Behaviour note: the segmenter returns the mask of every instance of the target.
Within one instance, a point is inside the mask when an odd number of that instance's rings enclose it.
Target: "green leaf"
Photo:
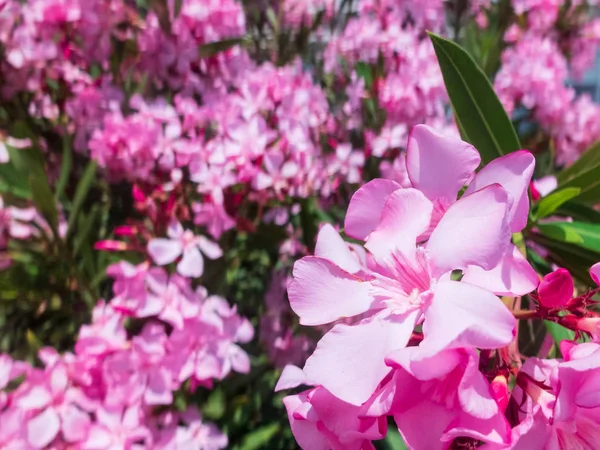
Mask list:
[[[84,201],[88,194],[94,180],[97,167],[97,161],[90,161],[87,166],[77,186],[74,197],[68,223],[67,236],[72,236],[75,227],[74,227],[77,222],[77,218]]]
[[[176,19],[179,15],[181,11],[183,4],[183,0],[174,0],[174,16]]]
[[[581,174],[588,171],[592,168],[600,166],[600,141],[597,141],[587,150],[571,165],[557,174],[557,179],[560,185],[564,184]]]
[[[538,244],[546,248],[549,252],[548,260],[554,262],[560,266],[569,270],[573,276],[582,282],[590,286],[596,286],[589,274],[589,268],[594,264],[600,260],[600,253],[544,236],[544,235],[532,233],[529,237]]]
[[[560,188],[572,188],[576,187],[581,189],[577,199],[578,202],[593,204],[600,203],[600,164],[595,166],[590,166],[585,170],[575,175],[567,181],[559,185]]]
[[[198,47],[198,53],[200,57],[209,57],[213,56],[218,53],[224,51],[233,47],[237,45],[243,44],[246,40],[243,38],[231,38],[202,45]]]
[[[550,238],[563,242],[576,245],[580,247],[600,253],[600,224],[593,224],[577,222],[553,222],[544,224],[538,224],[538,227],[542,234]]]
[[[570,217],[574,220],[584,222],[596,223],[600,223],[600,213],[589,206],[575,202],[567,202],[559,207],[556,214],[567,217]]]
[[[550,216],[553,213],[563,204],[572,199],[578,196],[581,190],[580,188],[572,187],[558,190],[541,199],[538,206],[537,213],[537,217],[538,219]]]
[[[575,338],[575,334],[573,331],[566,328],[554,322],[548,321],[544,321],[546,327],[553,339],[558,353],[560,352],[560,343],[564,340],[572,340]]]
[[[251,450],[264,449],[269,448],[269,441],[276,435],[280,428],[280,423],[273,423],[261,427],[250,433],[246,435],[240,447],[239,446],[240,450]]]
[[[458,45],[435,34],[428,33],[433,44],[457,121],[464,139],[474,145],[480,153],[484,165],[499,156],[521,149],[520,142],[509,118],[493,89],[488,78],[467,52]]]
[[[386,436],[383,440],[378,442],[378,447],[384,450],[407,450],[408,448],[399,432],[394,428],[390,427]]]
[[[364,62],[358,62],[355,67],[355,71],[358,77],[364,79],[366,89],[370,89],[373,82],[373,76],[372,69],[370,65]]]
[[[212,420],[217,420],[221,418],[225,412],[226,403],[226,399],[224,393],[221,388],[216,390],[212,391],[203,407],[203,415]]]
[[[73,257],[77,258],[78,257],[83,246],[87,242],[92,248],[93,244],[89,242],[89,237],[91,236],[94,229],[94,225],[98,222],[101,212],[100,208],[95,204],[87,217],[80,214],[81,218],[79,221],[78,231],[74,238],[73,253]]]
[[[59,178],[55,188],[55,197],[58,201],[62,196],[64,192],[68,182],[72,166],[72,140],[65,137],[64,139],[61,166]]]
[[[53,232],[54,236],[58,238],[58,213],[54,196],[50,187],[45,173],[38,170],[35,170],[29,177],[29,181],[32,194],[32,198],[37,208],[48,223]]]
[[[12,161],[7,162],[9,163],[0,164],[0,192],[5,193],[9,193],[17,197],[24,199],[31,199],[31,191],[28,178],[24,176],[17,170]]]

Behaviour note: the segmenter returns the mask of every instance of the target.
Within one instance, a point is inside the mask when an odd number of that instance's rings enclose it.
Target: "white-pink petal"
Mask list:
[[[165,265],[172,262],[181,254],[183,249],[181,244],[179,241],[162,238],[156,238],[149,241],[147,248],[149,254],[155,263],[159,265]]]
[[[307,377],[315,383],[321,385],[342,401],[355,405],[361,405],[369,399],[379,384],[391,369],[385,363],[385,357],[391,352],[406,345],[412,333],[418,313],[414,311],[402,316],[393,316],[376,315],[353,325],[338,324],[327,333],[319,342],[316,349],[306,362],[304,369]]]
[[[202,275],[204,267],[204,261],[199,249],[197,246],[190,246],[184,250],[183,257],[177,266],[178,273],[185,277],[199,277]]]
[[[507,221],[507,193],[500,185],[496,184],[484,188],[472,194],[465,196],[449,207],[432,233],[427,245],[427,250],[436,270],[436,276],[455,269],[465,269],[472,264],[481,267],[485,270],[490,270],[498,264],[510,242],[511,233]]]
[[[394,191],[401,188],[399,184],[393,181],[384,179],[376,179],[367,183],[355,192],[349,204],[346,215],[344,231],[347,235],[357,239],[365,239],[376,227],[379,223],[384,205],[387,198]]]
[[[325,224],[320,230],[318,234],[315,249],[314,255],[331,261],[347,272],[354,273],[362,269],[358,260],[349,249],[348,244],[344,241],[336,230],[329,224]]]
[[[464,194],[469,194],[488,186],[496,183],[502,185],[509,195],[509,202],[510,206],[508,217],[512,232],[519,232],[526,226],[528,218],[529,208],[529,204],[528,189],[535,166],[535,158],[529,151],[521,150],[503,156],[494,160],[484,167],[475,177]]]
[[[539,278],[536,272],[518,249],[517,247],[511,244],[507,249],[499,264],[487,271],[477,266],[469,266],[464,272],[462,281],[485,288],[497,295],[508,296],[521,296],[526,294],[535,290],[539,283]]]
[[[52,408],[48,408],[29,421],[27,425],[27,441],[35,448],[43,448],[49,444],[55,438],[59,431],[60,427],[60,422],[57,412]]]
[[[222,248],[216,243],[212,241],[204,236],[198,236],[198,246],[204,255],[205,255],[210,259],[217,259],[223,256]]]
[[[384,258],[392,253],[400,252],[407,256],[414,255],[418,236],[425,232],[429,226],[434,205],[427,199],[423,193],[415,189],[410,188],[397,190],[388,196],[382,211],[380,223],[367,239],[365,246],[376,258]]]
[[[344,317],[351,317],[368,311],[373,300],[368,283],[337,266],[329,260],[317,257],[307,256],[296,262],[293,269],[293,280],[288,288],[288,293],[291,307],[298,316],[302,325],[317,325],[329,323]]]
[[[514,337],[516,330],[516,322],[512,314],[499,298],[487,290],[467,283],[454,281],[442,281],[437,284],[431,303],[425,312],[425,321],[423,327],[424,339],[419,346],[418,358],[422,359],[431,357],[445,350],[464,347],[473,348],[494,349],[509,344]]]
[[[590,268],[590,274],[594,282],[600,287],[600,262],[599,262],[595,264]]]
[[[284,368],[279,379],[275,388],[275,392],[287,389],[291,389],[299,386],[303,384],[312,385],[313,383],[309,382],[303,370],[296,366],[289,364],[284,367]]]
[[[446,137],[436,132],[431,128],[425,125],[417,125],[412,129],[408,139],[407,156],[406,160],[408,175],[414,187],[420,190],[431,200],[438,198],[444,198],[454,202],[460,189],[472,179],[475,171],[480,163],[480,156],[476,149],[471,145],[459,139]]]

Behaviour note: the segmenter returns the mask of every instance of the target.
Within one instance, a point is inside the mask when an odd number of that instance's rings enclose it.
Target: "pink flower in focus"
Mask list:
[[[600,344],[590,342],[579,344],[563,341],[561,349],[566,360],[543,360],[532,358],[526,361],[522,368],[513,395],[516,405],[521,405],[518,409],[518,417],[520,421],[512,430],[512,444],[507,446],[483,446],[485,450],[499,449],[526,450],[575,449],[594,449],[600,437],[599,431],[600,427]]]
[[[507,216],[507,193],[498,185],[491,185],[462,198],[448,209],[431,234],[426,246],[417,246],[417,238],[429,228],[434,205],[416,189],[398,189],[385,180],[375,180],[383,189],[392,186],[394,191],[386,197],[361,198],[360,203],[368,206],[367,211],[381,207],[380,221],[370,233],[365,246],[372,254],[375,263],[365,272],[340,237],[330,226],[325,226],[319,233],[314,257],[305,257],[294,265],[294,279],[288,290],[291,305],[303,325],[317,325],[329,323],[341,318],[363,315],[352,325],[338,324],[322,338],[303,369],[308,377],[342,400],[357,405],[366,401],[389,371],[384,360],[389,353],[406,345],[415,325],[424,321],[423,330],[425,337],[419,348],[419,358],[430,358],[444,350],[466,346],[494,348],[507,344],[514,337],[515,321],[511,314],[496,296],[480,287],[450,279],[450,271],[476,265],[486,269],[494,267],[502,257],[510,237]],[[378,219],[375,214],[365,215],[365,220]]]
[[[339,450],[346,449],[351,450],[374,449],[370,440],[383,439],[387,431],[387,420],[384,416],[378,417],[365,417],[361,408],[345,402],[333,395],[321,386],[297,394],[285,397],[283,401],[287,411],[292,431],[300,447],[306,450],[311,449],[325,450],[332,449]],[[294,388],[302,384],[312,384],[296,366],[286,366],[275,390]]]
[[[475,170],[481,161],[478,153],[471,145],[458,139],[442,136],[426,126],[420,125],[412,129],[409,139],[406,158],[407,174],[413,187],[421,191],[433,204],[430,227],[418,238],[424,241],[447,210],[456,200],[459,190],[468,183],[465,196],[498,182],[507,192],[508,218],[511,232],[517,232],[523,229],[527,222],[529,203],[527,192],[535,161],[532,155],[526,151],[515,152],[490,162],[475,176]],[[505,249],[505,253],[495,266],[485,269],[476,265],[466,268],[463,280],[485,288],[499,295],[523,295],[534,290],[538,282],[537,274],[514,245],[510,244]],[[388,196],[402,188],[397,182],[384,180],[375,180],[365,185],[355,193],[349,205],[345,225],[346,234],[358,239],[366,239],[382,216],[382,208]]]
[[[417,347],[410,347],[392,352],[385,360],[394,370],[389,381],[383,383],[380,389],[365,406],[367,416],[380,416],[389,414],[393,416],[409,448],[420,449],[443,450],[448,449],[456,437],[469,437],[486,442],[504,444],[510,442],[510,426],[495,400],[490,384],[479,370],[479,356],[474,349],[455,349],[446,351],[427,359],[415,358],[419,351]],[[432,428],[426,434],[419,425],[425,417],[430,423]]]

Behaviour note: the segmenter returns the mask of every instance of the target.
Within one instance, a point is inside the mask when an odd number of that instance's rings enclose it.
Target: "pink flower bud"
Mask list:
[[[124,242],[117,241],[111,240],[102,240],[104,241],[99,241],[95,243],[94,247],[96,250],[113,251],[124,251],[128,249],[128,244]]]
[[[115,227],[114,232],[115,236],[135,236],[138,232],[137,227],[135,226],[123,225],[124,226],[119,226]]]
[[[574,282],[569,272],[565,268],[561,268],[545,276],[538,287],[538,296],[540,304],[544,307],[550,309],[564,307],[572,297],[574,292]]]
[[[499,408],[502,412],[506,411],[510,397],[510,392],[508,386],[508,382],[507,378],[503,375],[498,375],[492,380],[491,385],[493,396],[497,403]]]

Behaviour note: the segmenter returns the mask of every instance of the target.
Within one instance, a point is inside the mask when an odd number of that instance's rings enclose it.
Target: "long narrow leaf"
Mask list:
[[[578,175],[591,169],[597,167],[600,171],[600,141],[595,143],[587,150],[570,166],[557,174],[557,178],[560,186],[564,184]]]
[[[460,125],[462,137],[475,146],[480,153],[484,164],[500,156],[521,149],[520,143],[515,130],[507,114],[495,93],[488,78],[466,51],[456,44],[433,33],[428,33],[433,44],[457,121]]]
[[[88,193],[93,183],[97,166],[97,161],[91,161],[86,168],[82,177],[77,186],[69,218],[67,232],[67,238],[71,237],[73,233],[79,212]]]
[[[58,212],[55,199],[49,184],[45,173],[37,170],[29,176],[29,181],[32,194],[32,198],[37,208],[48,223],[56,239],[59,237],[58,230]]]
[[[65,137],[64,139],[61,166],[59,178],[56,184],[55,191],[55,199],[60,200],[64,192],[68,182],[72,166],[72,161],[73,157],[72,150],[72,140]]]
[[[575,222],[550,222],[552,223],[540,224],[538,226],[539,230],[546,236],[553,239],[570,244],[573,244],[578,246],[595,252],[600,253],[600,224],[594,224]]]
[[[547,217],[553,213],[563,204],[579,195],[582,189],[573,187],[574,188],[566,188],[558,190],[541,199],[537,211],[537,219]]]

